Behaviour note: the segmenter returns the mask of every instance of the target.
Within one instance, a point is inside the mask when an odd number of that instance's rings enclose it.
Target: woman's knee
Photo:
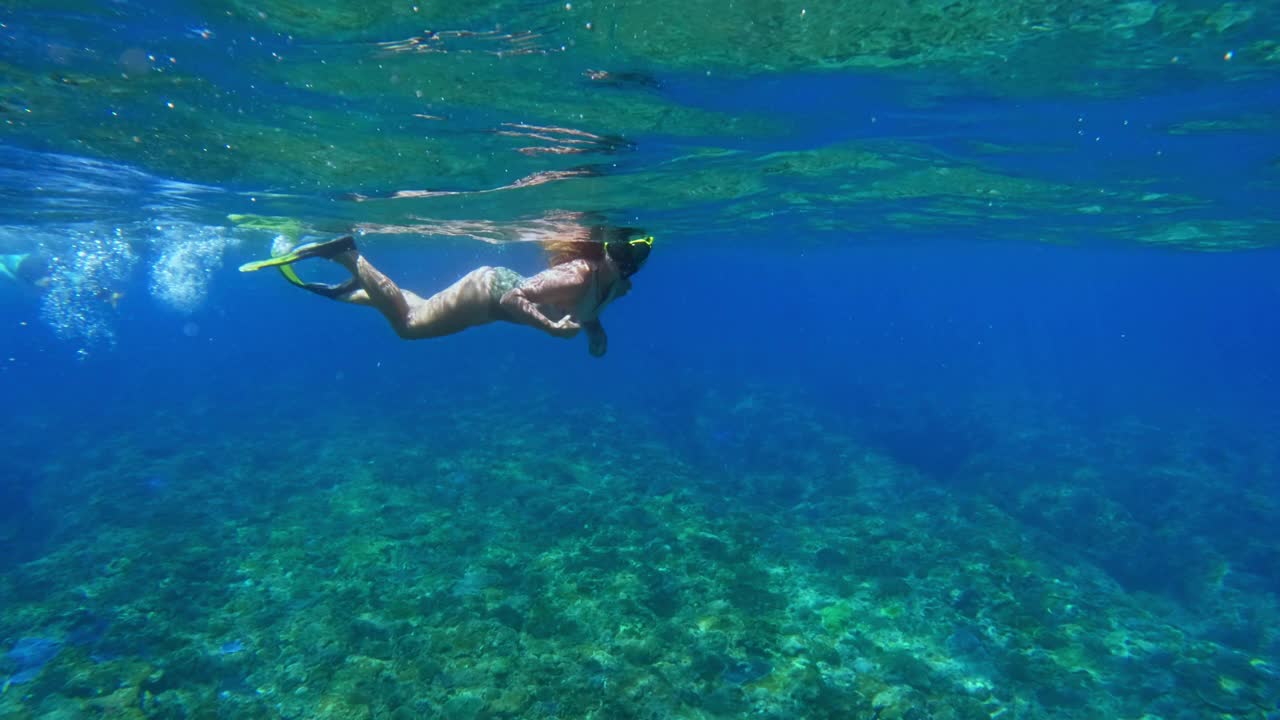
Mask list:
[[[402,321],[393,321],[391,324],[394,331],[401,339],[409,340],[416,339],[416,335],[409,323]]]

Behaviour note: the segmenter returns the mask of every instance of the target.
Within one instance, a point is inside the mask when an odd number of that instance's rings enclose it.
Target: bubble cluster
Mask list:
[[[190,223],[153,221],[122,225],[84,224],[46,228],[0,228],[0,247],[24,249],[47,265],[45,275],[31,286],[41,293],[40,315],[59,337],[91,346],[115,342],[114,325],[119,304],[132,304],[137,289],[133,272],[140,262],[149,262],[147,291],[162,305],[185,314],[195,313],[207,298],[211,277],[222,266],[224,254],[240,242],[224,228]]]
[[[68,241],[56,249],[44,248],[49,257],[47,289],[42,298],[41,316],[60,337],[92,344],[115,341],[112,321],[116,306],[123,294],[129,275],[137,261],[137,255],[120,229],[110,230],[89,228],[69,230]]]
[[[273,240],[270,252],[272,257],[277,257],[285,254],[291,251],[296,245],[295,241],[283,234],[279,234]]]
[[[236,238],[227,234],[224,228],[179,223],[156,227],[158,233],[153,239],[157,256],[151,267],[150,291],[153,297],[177,311],[189,314],[197,310],[207,297],[210,279],[215,271],[222,266],[224,253],[239,242]]]

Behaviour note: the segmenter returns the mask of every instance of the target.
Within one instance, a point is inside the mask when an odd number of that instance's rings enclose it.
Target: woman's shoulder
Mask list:
[[[592,273],[598,270],[601,266],[601,262],[583,258],[578,258],[566,261],[555,266],[556,268],[561,269],[567,272],[584,273]]]

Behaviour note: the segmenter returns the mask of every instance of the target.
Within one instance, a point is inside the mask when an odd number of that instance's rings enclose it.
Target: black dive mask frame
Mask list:
[[[650,254],[654,240],[653,236],[645,236],[645,237],[633,239],[624,243],[604,243],[605,253],[616,263],[624,278],[628,278],[641,268]]]

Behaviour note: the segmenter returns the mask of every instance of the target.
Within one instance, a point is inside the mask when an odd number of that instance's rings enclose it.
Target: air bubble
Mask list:
[[[159,253],[151,268],[151,295],[178,312],[192,313],[204,302],[212,274],[221,267],[224,252],[238,242],[235,238],[227,236],[223,228],[189,225],[174,225],[168,227],[155,238],[156,249]]]
[[[138,259],[134,250],[120,232],[106,234],[94,229],[70,231],[71,244],[64,253],[50,254],[47,288],[41,302],[41,315],[59,337],[83,341],[89,345],[113,342],[115,337],[112,325],[117,305],[122,297],[129,276]]]

